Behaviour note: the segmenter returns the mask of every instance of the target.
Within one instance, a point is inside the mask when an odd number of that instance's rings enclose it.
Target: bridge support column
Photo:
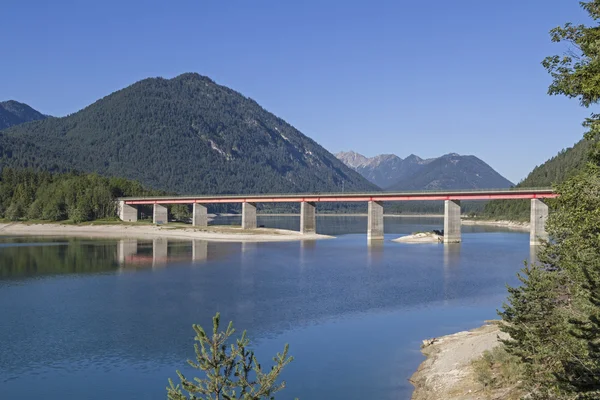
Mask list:
[[[207,207],[203,205],[198,203],[193,203],[193,210],[192,225],[198,227],[206,227],[208,224]]]
[[[367,238],[369,241],[376,240],[384,240],[384,230],[383,207],[383,203],[375,201],[368,201],[368,225]]]
[[[457,243],[461,242],[461,220],[460,218],[461,214],[460,201],[456,200],[446,200],[445,203],[444,226],[444,232],[443,243]]]
[[[118,213],[119,217],[122,221],[133,222],[137,222],[138,216],[138,211],[136,206],[132,206],[124,203],[126,201],[118,201]]]
[[[301,205],[300,230],[301,234],[312,234],[316,232],[316,220],[315,203],[311,202],[302,202]]]
[[[156,224],[164,224],[168,223],[168,211],[167,207],[164,206],[159,204],[154,204],[153,207],[153,223]]]
[[[242,229],[255,229],[257,226],[256,205],[255,203],[244,202],[242,205]]]
[[[537,245],[541,244],[543,240],[548,240],[548,235],[545,229],[546,222],[548,217],[548,207],[545,203],[538,199],[531,199],[530,228],[530,245]]]

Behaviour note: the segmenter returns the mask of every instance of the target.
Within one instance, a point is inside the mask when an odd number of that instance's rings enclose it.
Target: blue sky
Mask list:
[[[592,111],[581,108],[576,100],[546,95],[550,78],[540,64],[544,56],[563,53],[564,47],[549,42],[548,30],[567,21],[587,21],[576,0],[512,0],[498,1],[464,0],[328,1],[204,0],[182,1],[141,1],[21,0],[3,2],[0,12],[0,100],[16,99],[50,115],[61,116],[73,113],[112,92],[147,77],[172,77],[185,72],[198,72],[253,99],[331,151],[354,150],[369,156],[389,152],[405,157],[412,153],[428,158],[452,152],[477,155],[512,181],[523,179],[532,168],[579,140],[584,132],[580,122]]]

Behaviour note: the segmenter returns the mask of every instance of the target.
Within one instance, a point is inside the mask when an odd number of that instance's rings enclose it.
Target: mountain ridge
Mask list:
[[[475,156],[469,155],[460,155],[456,153],[449,153],[436,158],[425,159],[413,154],[403,159],[393,154],[378,155],[370,158],[354,151],[335,153],[337,157],[370,181],[387,190],[397,191],[408,190],[433,190],[456,189],[503,188],[513,186],[512,182],[503,177],[487,164]]]
[[[212,79],[195,73],[186,73],[173,78],[147,78],[103,97],[77,112],[61,118],[52,118],[11,127],[0,132],[0,165],[58,171],[77,170],[133,179],[152,188],[187,194],[206,194],[332,191],[344,187],[348,190],[380,190],[376,186],[345,165],[317,143],[280,118],[264,109],[255,101],[227,87],[216,84]]]
[[[49,117],[34,109],[29,105],[14,100],[0,101],[0,130],[4,129],[24,123],[33,121],[42,120]]]

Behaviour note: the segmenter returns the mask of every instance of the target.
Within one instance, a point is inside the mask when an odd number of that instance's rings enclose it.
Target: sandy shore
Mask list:
[[[438,243],[443,242],[443,236],[437,234],[433,232],[422,232],[404,236],[400,237],[391,241],[402,243]]]
[[[421,352],[428,358],[419,367],[417,371],[410,380],[415,387],[412,400],[468,400],[487,399],[489,394],[483,393],[482,387],[474,379],[471,365],[472,361],[480,357],[484,351],[492,349],[499,344],[498,335],[504,335],[493,321],[481,327],[470,331],[465,331],[424,341]]]
[[[529,231],[530,229],[530,222],[524,222],[501,220],[481,220],[465,219],[461,219],[461,223],[464,225],[472,225],[495,226],[502,227],[516,230]]]
[[[0,235],[9,236],[49,236],[72,237],[105,238],[128,238],[147,239],[162,238],[185,239],[200,239],[210,241],[237,242],[270,242],[308,240],[314,240],[334,238],[330,236],[317,234],[304,234],[294,231],[278,229],[260,228],[249,230],[243,230],[239,227],[217,226],[211,226],[204,228],[181,227],[165,225],[161,226],[128,224],[100,225],[87,224],[77,225],[68,225],[55,223],[39,224],[13,223],[0,223]]]

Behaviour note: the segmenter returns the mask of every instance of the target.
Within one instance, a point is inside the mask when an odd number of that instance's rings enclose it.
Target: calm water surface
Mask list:
[[[185,360],[193,356],[193,322],[209,327],[213,313],[220,311],[224,320],[233,320],[239,332],[245,328],[263,365],[288,342],[295,360],[283,374],[289,386],[277,399],[409,399],[413,388],[407,380],[423,359],[418,348],[422,339],[476,327],[491,318],[506,296],[505,284],[516,284],[515,274],[530,255],[528,234],[480,227],[463,227],[463,244],[457,245],[393,243],[390,239],[415,231],[441,228],[441,218],[386,218],[386,240],[379,246],[366,246],[366,217],[319,217],[318,230],[322,233],[341,235],[335,239],[312,242],[242,244],[153,240],[135,241],[64,239],[0,238],[0,399],[62,399],[67,398],[106,399],[164,399],[167,377],[176,378],[176,368],[191,376]],[[298,229],[298,217],[261,217],[258,222],[264,226]],[[240,223],[234,218],[226,218],[217,223]]]

